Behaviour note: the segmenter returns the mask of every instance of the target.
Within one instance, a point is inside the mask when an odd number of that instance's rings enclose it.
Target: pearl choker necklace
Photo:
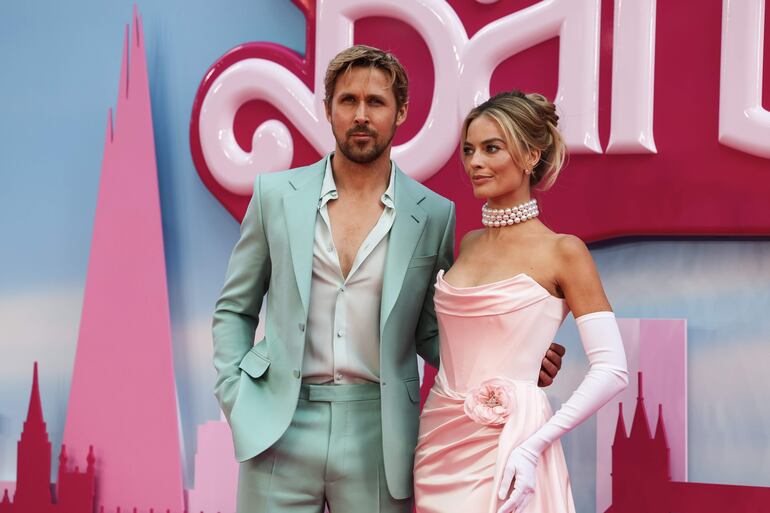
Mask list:
[[[533,199],[525,203],[510,208],[500,209],[491,209],[485,203],[482,209],[482,224],[487,227],[502,227],[520,223],[534,218],[538,216],[539,212],[536,199]]]

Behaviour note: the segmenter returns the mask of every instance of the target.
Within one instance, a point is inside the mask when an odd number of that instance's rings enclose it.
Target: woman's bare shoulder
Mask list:
[[[560,234],[556,241],[555,250],[559,263],[557,267],[557,280],[575,317],[588,313],[599,311],[611,311],[611,306],[606,296],[594,261],[585,243],[579,238],[573,235]]]
[[[554,250],[558,258],[564,263],[577,262],[581,262],[587,259],[592,261],[591,255],[584,241],[575,235],[562,233],[554,233],[553,238]]]
[[[475,242],[481,237],[485,230],[483,229],[472,230],[466,233],[463,237],[460,244],[459,251],[461,252],[465,249],[472,247]]]

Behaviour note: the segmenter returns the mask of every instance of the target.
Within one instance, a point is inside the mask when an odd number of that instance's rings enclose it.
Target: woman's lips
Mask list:
[[[493,178],[492,176],[484,175],[476,175],[472,177],[472,180],[475,185],[481,185],[488,182],[492,180]]]

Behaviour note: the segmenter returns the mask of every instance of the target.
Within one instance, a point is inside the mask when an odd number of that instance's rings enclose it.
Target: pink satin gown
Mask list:
[[[441,270],[437,277],[434,302],[439,325],[441,365],[421,416],[414,471],[416,509],[418,513],[495,513],[502,502],[497,499],[498,485],[508,454],[551,418],[552,410],[545,394],[537,385],[542,360],[559,327],[568,313],[566,302],[553,296],[525,273],[487,285],[458,288],[445,282]],[[575,511],[566,464],[561,445],[557,440],[545,450],[538,463],[534,496],[525,513],[571,513]],[[505,424],[491,425],[479,423],[466,413],[466,400],[484,381],[501,377],[510,394],[509,415]]]

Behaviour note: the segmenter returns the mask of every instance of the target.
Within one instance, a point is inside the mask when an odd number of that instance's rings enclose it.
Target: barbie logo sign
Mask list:
[[[521,88],[528,80],[511,71],[499,78],[499,71],[508,60],[558,39],[556,73],[538,66],[556,87],[551,91],[560,112],[560,127],[573,157],[572,168],[582,168],[592,157],[597,177],[610,162],[648,162],[664,154],[673,132],[661,126],[669,114],[656,111],[655,95],[667,97],[679,88],[693,59],[679,63],[672,77],[660,46],[680,38],[699,37],[689,20],[678,19],[673,36],[655,1],[563,0],[484,2],[429,0],[295,0],[307,19],[307,46],[304,58],[277,44],[251,43],[235,48],[213,65],[201,84],[194,107],[190,133],[194,159],[205,184],[240,219],[256,175],[308,163],[334,148],[323,105],[325,68],[332,57],[355,42],[372,37],[388,49],[387,40],[416,39],[415,44],[427,49],[433,69],[409,69],[412,83],[432,80],[422,125],[394,147],[393,156],[403,170],[420,181],[440,181],[442,168],[454,166],[463,116],[492,93],[497,80],[500,89]],[[721,21],[721,54],[717,68],[700,86],[719,93],[708,98],[719,129],[709,137],[712,145],[733,147],[743,153],[770,159],[770,113],[761,106],[764,0],[725,0],[722,12],[711,13]],[[371,34],[380,30],[369,23],[369,34],[357,33],[357,24],[371,18],[395,20],[410,29],[404,34]],[[720,39],[719,25],[710,37]],[[395,54],[403,60],[403,50]],[[646,232],[644,226],[633,231]]]

